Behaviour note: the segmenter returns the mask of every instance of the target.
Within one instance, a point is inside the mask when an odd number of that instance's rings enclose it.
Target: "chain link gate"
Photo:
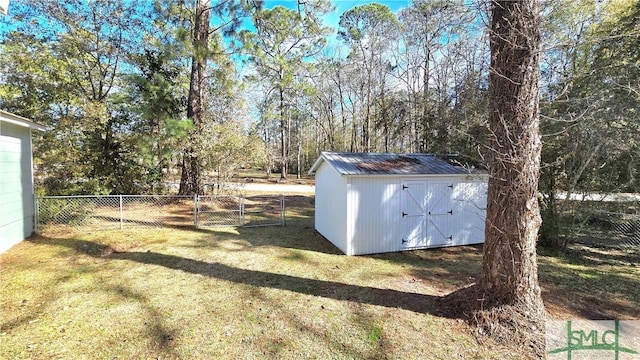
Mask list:
[[[242,215],[241,226],[248,227],[273,226],[285,226],[285,199],[283,195],[277,197],[265,195],[266,196],[253,196],[243,198],[242,205]]]
[[[195,227],[230,226],[258,227],[261,226],[285,226],[285,207],[284,195],[279,197],[269,196],[256,196],[246,197],[224,196],[197,196],[195,199]]]

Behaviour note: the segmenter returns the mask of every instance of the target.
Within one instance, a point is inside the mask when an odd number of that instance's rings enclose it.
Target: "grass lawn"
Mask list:
[[[219,358],[230,359],[300,358],[323,359],[448,359],[455,358],[520,359],[525,355],[486,340],[475,339],[463,319],[443,316],[441,297],[476,280],[481,266],[482,247],[461,247],[355,257],[346,257],[313,230],[313,197],[287,197],[287,227],[196,230],[163,228],[75,233],[50,231],[23,242],[0,256],[0,359],[140,358],[167,359]],[[580,245],[561,256],[540,256],[540,280],[550,319],[600,318],[640,319],[640,255],[636,249],[623,250]]]

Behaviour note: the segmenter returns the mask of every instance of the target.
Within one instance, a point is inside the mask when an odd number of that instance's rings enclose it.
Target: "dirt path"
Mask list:
[[[255,191],[275,193],[300,193],[311,194],[315,193],[315,186],[311,185],[293,184],[285,184],[263,183],[246,183],[241,185],[244,190],[251,191]]]

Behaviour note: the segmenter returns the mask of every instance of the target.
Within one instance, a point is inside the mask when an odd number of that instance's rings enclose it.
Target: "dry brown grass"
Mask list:
[[[99,358],[214,358],[237,359],[291,358],[382,359],[521,358],[526,355],[485,340],[476,339],[461,314],[456,315],[446,311],[441,299],[452,291],[475,281],[480,269],[481,247],[461,247],[355,257],[344,256],[313,230],[312,197],[295,197],[288,200],[288,223],[286,227],[206,230],[170,229],[147,229],[85,233],[49,232],[25,241],[0,256],[1,275],[0,358],[14,359]],[[541,257],[541,278],[546,300],[551,299],[552,316],[557,318],[581,316],[572,296],[562,299],[561,294],[576,292],[575,297],[593,295],[594,290],[568,279],[575,274],[590,277],[591,268],[564,258]],[[599,286],[618,279],[598,306],[605,316],[638,317],[638,267],[609,264],[596,270],[603,279],[594,279]],[[627,304],[615,313],[604,312],[613,304]]]

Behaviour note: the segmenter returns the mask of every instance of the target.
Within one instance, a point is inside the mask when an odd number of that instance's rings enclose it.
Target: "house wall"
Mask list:
[[[33,218],[34,213],[31,140],[31,133],[30,128],[0,121],[0,253],[5,251],[17,243],[30,236],[33,230]]]
[[[346,209],[347,199],[346,193],[347,189],[347,183],[345,178],[340,175],[337,171],[326,163],[322,163],[316,171],[315,202],[315,229],[344,253],[348,253],[347,234],[347,211]]]
[[[484,243],[484,224],[486,208],[486,179],[475,176],[426,175],[406,176],[370,176],[348,176],[347,185],[346,250],[340,247],[346,255],[357,255],[399,251],[423,248]],[[401,200],[402,182],[408,180],[424,182],[427,187],[431,184],[445,184],[453,186],[448,199],[452,213],[450,218],[446,218],[440,223],[441,229],[436,230],[427,222],[427,230],[425,236],[441,231],[452,237],[451,242],[446,244],[438,243],[434,245],[429,240],[420,245],[414,246],[402,242],[403,235],[415,229],[404,229],[408,224],[401,222]]]

